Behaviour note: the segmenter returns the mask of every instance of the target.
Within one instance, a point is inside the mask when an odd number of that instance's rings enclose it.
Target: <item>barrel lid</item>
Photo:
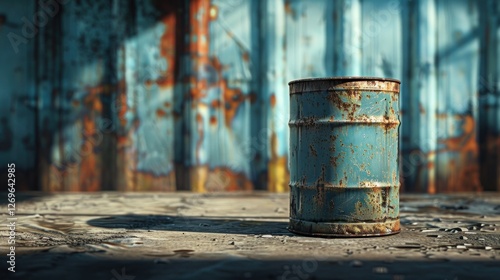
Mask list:
[[[392,78],[371,77],[359,76],[345,76],[343,77],[327,77],[307,78],[299,79],[290,81],[288,84],[289,85],[296,83],[304,82],[325,81],[358,81],[369,80],[386,81],[395,82],[401,84],[400,80]]]

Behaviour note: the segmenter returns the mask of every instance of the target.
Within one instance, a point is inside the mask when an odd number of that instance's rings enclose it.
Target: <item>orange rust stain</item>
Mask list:
[[[455,151],[461,151],[465,150],[467,152],[475,152],[477,149],[477,143],[475,140],[475,130],[474,132],[475,123],[472,117],[467,115],[463,117],[464,122],[462,128],[463,134],[457,137],[453,137],[439,141],[446,145],[446,150]]]
[[[112,91],[111,90],[117,88],[106,85],[99,85],[101,86],[91,87],[87,88],[88,95],[84,98],[83,102],[88,109],[92,111],[95,111],[102,114],[103,108],[102,102],[99,96],[101,94],[108,94]]]
[[[271,107],[272,107],[274,108],[276,104],[276,95],[274,94],[273,93],[270,97],[270,101]]]
[[[190,3],[190,10],[189,14],[190,20],[190,34],[196,36],[196,39],[190,37],[189,44],[189,50],[191,53],[195,53],[200,57],[208,57],[209,51],[209,44],[208,40],[209,36],[210,8],[210,1],[202,0],[191,0]]]
[[[475,126],[475,122],[472,116],[468,115],[456,116],[455,119],[462,120],[462,135],[442,140],[439,142],[444,144],[445,148],[437,151],[440,152],[450,152],[458,154],[458,160],[449,160],[448,175],[447,173],[448,178],[441,185],[445,187],[444,191],[481,191],[482,189],[479,179],[479,169],[477,164],[478,150],[478,145],[476,139]],[[444,178],[439,179],[443,180]]]
[[[124,126],[125,126],[127,121],[126,119],[126,115],[128,108],[127,102],[127,98],[125,90],[124,91],[120,91],[118,94],[116,102],[117,102],[116,106],[119,106],[118,117],[121,125]],[[124,83],[124,81],[123,81],[119,84]]]
[[[400,230],[400,221],[399,219],[395,221],[391,229],[393,231],[391,232],[396,232]]]
[[[119,148],[124,146],[128,144],[129,142],[129,138],[126,136],[117,136],[117,147]]]
[[[215,116],[211,116],[209,122],[210,120],[210,124],[212,125],[216,125],[217,123],[217,118]]]
[[[80,165],[80,177],[79,181],[81,188],[80,190],[85,191],[94,192],[99,190],[99,184],[97,170],[97,161],[95,156],[91,155],[84,158]]]
[[[190,96],[193,100],[197,100],[201,99],[206,96],[207,84],[206,80],[200,80],[198,81],[193,77],[190,78],[190,82],[192,85],[196,85],[190,90]]]
[[[85,138],[81,146],[81,155],[83,155],[80,163],[79,186],[78,190],[87,191],[99,191],[99,179],[100,177],[98,171],[100,166],[98,166],[98,160],[96,154],[93,152],[94,146],[93,142]],[[83,122],[84,136],[88,137],[92,137],[96,132],[96,127],[95,123],[89,115],[84,115]]]
[[[336,91],[329,94],[327,98],[340,110],[341,110],[343,114],[347,114],[347,120],[354,120],[354,116],[358,109],[360,108],[361,94],[360,92],[353,90],[348,90],[346,91]],[[348,100],[347,101],[343,101],[342,97]]]
[[[103,107],[102,103],[100,99],[96,99],[93,103],[92,109],[97,112],[102,113],[103,109]]]
[[[163,34],[160,39],[160,55],[166,60],[167,64],[167,69],[162,73],[160,78],[156,82],[159,87],[170,87],[174,85],[175,81],[175,64],[176,48],[175,49],[177,21],[175,13],[171,13],[162,18],[162,22],[165,26],[165,30]]]
[[[245,98],[240,89],[228,88],[226,80],[223,79],[219,81],[219,85],[223,94],[224,105],[225,125],[229,128],[235,116],[240,105],[244,102]]]
[[[96,95],[103,94],[109,94],[115,88],[111,85],[104,85],[103,84],[99,85],[90,87],[87,87],[86,90],[89,94],[88,98],[91,98]]]
[[[211,192],[226,191],[249,190],[253,190],[253,183],[243,172],[235,172],[229,168],[225,167],[217,167],[211,170],[205,165],[198,166],[191,167],[189,171],[190,177],[191,190],[195,192]]]
[[[223,167],[218,167],[213,169],[208,178],[206,185],[207,190],[220,191],[218,190],[226,191],[253,190],[253,184],[249,178],[245,174],[241,172],[235,172],[229,168]]]
[[[398,127],[400,123],[398,121],[394,121],[389,119],[385,120],[387,121],[384,125],[385,130],[384,133],[386,133],[386,134],[393,129],[397,128]]]
[[[221,78],[218,82],[217,86],[218,86],[222,94],[222,100],[225,119],[225,125],[229,128],[231,124],[241,103],[245,101],[245,97],[240,89],[234,88],[230,88],[227,83],[227,80]],[[213,57],[211,60],[212,65],[216,70],[219,76],[222,77],[222,72],[225,66],[219,61],[217,57]],[[213,108],[217,106],[214,106],[216,104],[212,103]]]
[[[212,57],[210,60],[210,62],[212,66],[216,71],[219,76],[223,75],[222,74],[222,71],[226,69],[226,66],[222,64],[218,58],[216,57]]]
[[[248,62],[249,62],[250,58],[249,54],[246,50],[244,53],[243,51],[242,57],[243,61]]]
[[[398,94],[400,91],[400,84],[398,83],[393,83],[393,87],[392,90],[397,92]]]
[[[166,112],[160,109],[157,109],[156,112],[157,117],[164,117],[168,114]]]
[[[149,89],[151,88],[151,87],[155,82],[149,79],[145,81],[144,84],[148,90]]]
[[[175,172],[171,172],[165,175],[155,175],[151,173],[147,172],[135,171],[134,175],[136,182],[137,187],[133,190],[138,191],[175,191],[176,189]]]
[[[196,117],[197,124],[198,123],[202,123],[203,121],[203,116],[202,118],[201,114],[197,114]]]
[[[164,107],[169,108],[171,107],[171,103],[167,101],[168,102],[164,102]]]
[[[220,100],[213,100],[211,103],[212,108],[217,109],[221,107],[221,103]]]
[[[229,87],[226,79],[222,78],[222,72],[225,67],[219,60],[217,57],[212,57],[208,62],[216,71],[221,78],[218,80],[216,84],[209,86],[217,86],[220,90],[222,96],[221,100],[213,100],[210,105],[213,109],[218,109],[222,108],[224,112],[224,121],[226,126],[230,127],[240,105],[248,98],[242,93],[240,89]],[[190,79],[190,84],[195,86],[190,90],[191,98],[198,100],[206,96],[206,91],[209,85],[208,85],[206,80],[201,80],[197,81],[193,78]]]

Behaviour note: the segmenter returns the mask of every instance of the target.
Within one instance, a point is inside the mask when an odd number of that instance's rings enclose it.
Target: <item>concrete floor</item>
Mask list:
[[[404,230],[399,234],[386,237],[329,239],[298,236],[287,231],[288,195],[260,193],[203,194],[181,193],[139,193],[45,194],[29,193],[16,196],[16,273],[7,272],[8,264],[3,260],[0,279],[113,279],[118,280],[149,279],[349,279],[498,279],[500,272],[500,194],[424,195],[402,195],[401,200],[401,222]],[[9,233],[5,226],[0,230],[2,255],[9,251],[7,242]],[[6,211],[2,211],[1,222],[8,225]],[[1,206],[7,209],[6,201]]]

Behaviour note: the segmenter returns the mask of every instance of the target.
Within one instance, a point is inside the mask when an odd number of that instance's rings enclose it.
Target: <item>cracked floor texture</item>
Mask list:
[[[287,231],[289,198],[288,194],[252,193],[131,193],[102,192],[53,194],[41,193],[16,193],[16,273],[7,271],[8,264],[3,260],[0,272],[0,279],[113,279],[117,280],[160,279],[286,279],[294,280],[323,279],[498,279],[500,272],[500,193],[477,193],[450,195],[401,195],[400,210],[402,229],[400,234],[385,237],[328,239],[295,235]],[[0,218],[2,224],[0,246],[5,260],[9,248],[7,202],[0,204],[5,210]]]

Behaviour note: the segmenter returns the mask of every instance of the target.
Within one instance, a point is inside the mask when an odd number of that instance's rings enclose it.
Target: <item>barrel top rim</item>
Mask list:
[[[401,81],[397,79],[391,78],[374,77],[360,76],[342,76],[338,77],[325,77],[307,78],[303,78],[290,81],[288,84],[289,85],[302,82],[306,82],[325,81],[363,81],[368,80],[373,81],[371,80],[384,81],[395,82],[401,84]]]

